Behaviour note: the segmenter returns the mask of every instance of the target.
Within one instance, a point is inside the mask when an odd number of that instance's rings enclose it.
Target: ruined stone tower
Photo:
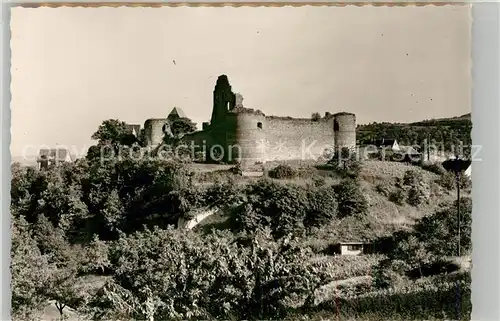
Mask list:
[[[169,130],[168,120],[165,117],[160,119],[149,119],[145,121],[144,125],[145,137],[147,146],[155,147],[162,143],[165,133],[165,132]]]
[[[218,77],[213,93],[213,108],[211,120],[211,125],[217,125],[219,122],[223,122],[228,111],[234,108],[235,104],[235,94],[232,92],[227,75],[222,75]]]
[[[334,119],[334,133],[335,147],[337,150],[342,148],[346,148],[353,149],[356,147],[356,118],[354,114],[345,112],[341,112],[333,115]]]

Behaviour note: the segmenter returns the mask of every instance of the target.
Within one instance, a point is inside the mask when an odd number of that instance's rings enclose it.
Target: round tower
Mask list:
[[[164,119],[149,119],[145,121],[144,126],[146,145],[149,146],[155,147],[162,143],[165,133],[165,131],[169,131],[168,121],[165,117]]]
[[[333,115],[334,119],[334,134],[335,146],[336,150],[343,148],[355,149],[356,145],[356,119],[355,114],[345,112],[341,112]]]
[[[259,162],[264,162],[266,157],[265,144],[265,137],[266,119],[264,114],[252,111],[245,110],[240,112],[230,112],[227,114],[228,132],[226,142],[228,161],[234,162],[238,162],[244,166],[252,166]]]

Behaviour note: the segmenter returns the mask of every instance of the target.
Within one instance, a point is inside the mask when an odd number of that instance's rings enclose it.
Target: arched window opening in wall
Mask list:
[[[263,127],[262,122],[258,122],[257,125],[258,128],[262,129]]]
[[[340,127],[338,122],[337,121],[336,119],[334,122],[334,131],[339,131],[339,127]]]

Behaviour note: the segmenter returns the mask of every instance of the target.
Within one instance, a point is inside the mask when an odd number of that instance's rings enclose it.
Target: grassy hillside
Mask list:
[[[381,237],[390,235],[395,231],[410,228],[417,219],[434,212],[444,203],[451,202],[456,199],[455,191],[444,188],[437,183],[440,177],[436,174],[423,169],[419,167],[396,162],[373,161],[364,161],[360,174],[360,184],[363,194],[367,200],[369,208],[368,212],[361,217],[357,216],[336,220],[318,229],[304,241],[314,247],[322,249],[331,243],[343,241],[372,241]],[[417,207],[406,204],[397,204],[391,201],[381,188],[389,189],[394,187],[397,181],[402,181],[405,173],[410,170],[415,171],[423,177],[423,182],[429,189],[429,196],[424,203]],[[297,173],[294,178],[273,180],[281,184],[290,184],[304,186],[314,186],[318,181],[327,186],[341,183],[342,178],[330,171],[316,169],[313,165],[305,166],[293,166]],[[228,227],[229,214],[218,212],[214,217],[210,217],[201,222],[196,229],[206,231],[213,227],[223,229]],[[232,181],[241,186],[255,183],[259,179],[249,178],[229,174],[226,178],[231,177]],[[212,175],[217,176],[223,181],[221,172],[212,172]],[[465,190],[463,195],[469,195],[470,190]]]

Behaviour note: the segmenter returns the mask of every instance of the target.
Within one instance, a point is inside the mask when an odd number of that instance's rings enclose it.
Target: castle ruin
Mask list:
[[[341,148],[355,148],[356,140],[356,119],[354,114],[345,112],[333,114],[328,113],[324,116],[317,119],[268,116],[259,110],[255,110],[243,107],[242,96],[233,92],[227,76],[222,74],[217,80],[213,94],[213,108],[210,122],[204,122],[201,130],[183,136],[184,143],[199,152],[203,152],[208,162],[240,163],[249,165],[279,160],[317,159],[334,150]],[[146,141],[148,146],[155,147],[162,143],[164,135],[169,129],[169,118],[164,119],[147,119],[144,125]]]

